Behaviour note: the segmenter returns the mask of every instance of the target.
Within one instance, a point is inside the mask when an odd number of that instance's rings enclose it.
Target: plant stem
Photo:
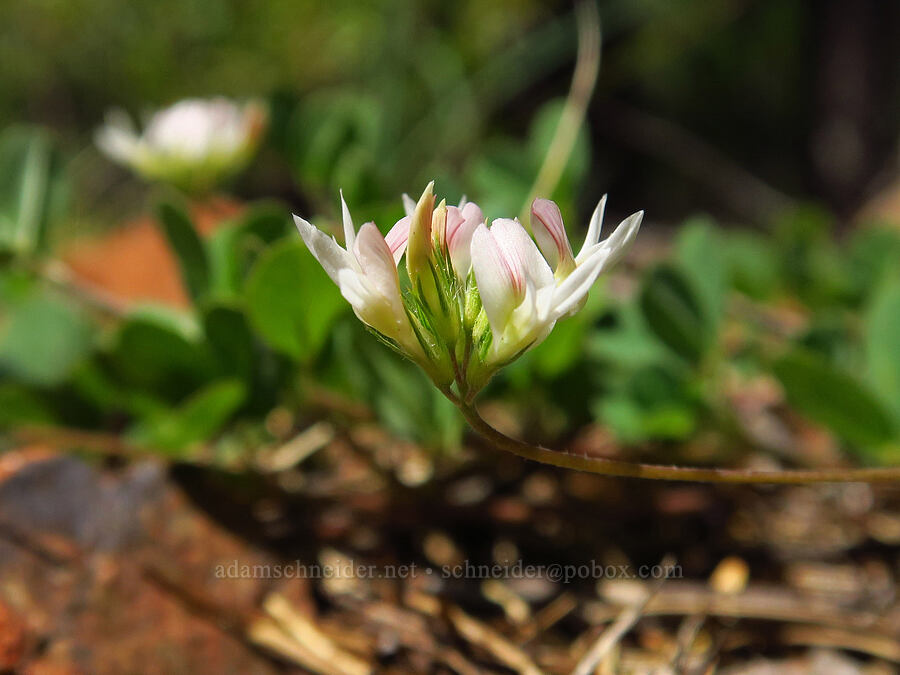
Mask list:
[[[480,415],[473,404],[462,402],[457,397],[448,396],[455,403],[473,429],[490,443],[520,457],[545,464],[601,475],[650,479],[715,483],[780,484],[870,482],[900,482],[900,467],[868,468],[845,468],[775,471],[763,471],[670,466],[647,464],[584,456],[561,451],[556,451],[530,444],[508,437],[487,423]]]
[[[578,33],[578,49],[576,65],[568,96],[544,160],[520,213],[520,221],[527,224],[533,198],[544,195],[549,198],[561,179],[583,123],[599,72],[601,40],[599,18],[594,0],[586,0],[576,4],[576,13]]]

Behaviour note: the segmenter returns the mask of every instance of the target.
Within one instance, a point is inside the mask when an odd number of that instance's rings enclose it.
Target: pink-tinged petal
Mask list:
[[[447,242],[452,264],[458,276],[464,280],[468,275],[471,264],[471,239],[476,228],[485,221],[481,210],[475,203],[469,202],[463,208],[453,207],[448,207],[447,224]]]
[[[342,208],[342,216],[345,242],[345,246],[348,251],[352,249],[356,235],[349,209],[343,197],[342,190],[340,192]]]
[[[294,215],[295,223],[304,242],[312,254],[321,265],[332,280],[339,285],[339,272],[343,269],[351,269],[353,265],[353,256],[341,247],[333,238],[328,236],[304,219]]]
[[[553,313],[557,318],[572,313],[577,310],[599,275],[611,269],[625,254],[637,235],[643,215],[642,211],[632,215],[621,224],[607,240],[590,248],[590,252],[571,275],[555,290],[553,301]]]
[[[460,209],[454,206],[447,207],[446,230],[446,235],[448,247],[453,240],[459,227],[466,221]]]
[[[380,295],[389,300],[392,305],[401,303],[399,280],[393,255],[386,241],[374,223],[368,222],[361,227],[354,244],[354,252],[359,263],[364,277],[371,282]]]
[[[565,229],[561,213],[556,203],[546,199],[535,199],[531,210],[532,218],[531,223],[533,232],[539,248],[554,270],[563,267],[566,272],[574,268],[574,260],[572,250]]]
[[[508,261],[494,235],[485,225],[481,224],[476,228],[471,240],[471,259],[479,294],[495,340],[499,341],[512,312],[521,300],[521,293],[524,293],[524,284],[521,291],[517,291],[513,272]]]
[[[501,248],[504,255],[510,262],[510,266],[517,278],[516,281],[520,294],[524,292],[525,279],[529,280],[537,289],[554,283],[553,273],[548,264],[529,235],[517,220],[507,219],[495,219],[491,226],[491,231]]]
[[[466,202],[458,207],[466,221],[472,221],[476,223],[476,225],[484,222],[485,220],[483,213],[479,206],[473,202]]]
[[[410,223],[411,217],[405,216],[398,221],[385,236],[385,240],[392,253],[395,265],[399,264],[408,242]]]
[[[576,263],[580,264],[584,260],[590,255],[591,248],[597,244],[599,240],[604,212],[607,199],[607,195],[603,195],[592,215],[589,226],[588,231],[581,249],[576,257]]]

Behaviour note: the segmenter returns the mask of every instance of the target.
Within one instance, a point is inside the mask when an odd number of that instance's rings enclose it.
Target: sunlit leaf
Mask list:
[[[14,307],[4,322],[0,323],[0,370],[23,382],[37,386],[50,387],[60,384],[69,376],[73,369],[91,351],[93,331],[91,322],[72,306],[59,299],[38,293],[34,293],[20,304]]]
[[[874,298],[865,316],[865,349],[867,365],[866,375],[873,388],[892,408],[896,419],[900,424],[900,280],[895,279],[884,284]]]
[[[297,236],[277,244],[260,257],[247,280],[244,296],[246,310],[252,326],[269,345],[300,361],[310,361],[322,347],[334,321],[347,307],[338,290]]]
[[[187,448],[195,443],[207,440],[217,432],[240,407],[246,398],[246,389],[244,384],[237,380],[227,379],[214,382],[192,395],[177,407],[153,419],[142,421],[132,433],[132,438],[138,443],[171,452],[176,452]]]
[[[64,211],[68,190],[60,156],[55,149],[47,132],[37,128],[13,127],[0,134],[0,250],[6,249],[18,253],[31,253],[44,241],[47,229]]]
[[[837,435],[862,448],[875,447],[888,442],[895,437],[896,429],[888,411],[868,388],[850,374],[835,368],[823,360],[807,352],[796,351],[781,358],[774,366],[774,371],[784,387],[789,403],[809,418],[833,430]]]
[[[209,263],[203,243],[190,218],[184,209],[170,202],[163,202],[158,209],[158,216],[166,237],[176,256],[184,284],[190,295],[196,301],[202,299],[209,289],[210,279]]]

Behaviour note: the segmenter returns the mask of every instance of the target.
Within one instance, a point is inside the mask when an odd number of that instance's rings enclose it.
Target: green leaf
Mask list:
[[[883,285],[873,299],[865,316],[865,337],[866,373],[868,381],[881,398],[891,406],[896,420],[900,426],[900,279],[895,278]]]
[[[613,430],[614,434],[624,442],[633,443],[643,442],[652,439],[683,440],[689,437],[696,429],[697,417],[695,410],[690,406],[675,402],[651,408],[645,406],[626,394],[614,394],[598,400],[593,407],[595,417]]]
[[[242,382],[232,379],[215,381],[194,394],[175,408],[138,424],[131,434],[135,442],[171,452],[180,451],[195,443],[207,440],[215,434],[242,405],[246,397],[246,388]]]
[[[118,328],[109,357],[113,369],[125,384],[169,398],[179,398],[187,391],[191,391],[211,377],[215,369],[213,359],[203,343],[197,327],[176,314],[156,309],[152,311],[138,311],[128,317]]]
[[[48,227],[63,214],[68,195],[67,181],[63,171],[61,159],[46,131],[37,128],[23,127],[12,127],[0,134],[0,248],[26,254],[34,252],[45,239]]]
[[[65,381],[78,363],[88,355],[92,347],[93,330],[92,325],[86,317],[63,301],[47,295],[35,293],[13,308],[7,319],[0,327],[0,372],[5,371],[14,378],[32,385],[50,387],[58,385]]]
[[[646,277],[640,296],[640,306],[647,324],[657,337],[675,353],[692,363],[699,363],[710,343],[712,331],[710,320],[703,307],[703,302],[692,286],[677,269],[667,266],[662,266],[655,269]]]
[[[210,282],[209,263],[204,245],[190,218],[184,209],[170,202],[162,202],[158,208],[158,217],[165,235],[177,258],[180,271],[187,290],[195,302],[203,298],[209,290]]]
[[[785,356],[775,363],[774,372],[784,386],[788,402],[800,412],[815,421],[831,429],[839,436],[863,449],[875,448],[890,441],[895,435],[895,428],[888,412],[866,386],[847,373],[833,367],[828,363],[805,351],[797,350]]]
[[[253,334],[244,313],[239,309],[225,305],[216,305],[205,310],[203,318],[206,338],[218,363],[220,372],[249,382],[253,378],[256,347]]]
[[[27,424],[50,424],[54,422],[54,415],[49,405],[35,392],[21,385],[9,382],[0,382],[0,429],[9,428]]]
[[[239,218],[236,225],[243,236],[254,239],[256,247],[261,247],[273,243],[285,235],[291,228],[290,215],[283,206],[277,203],[263,202],[252,206]]]
[[[778,288],[780,281],[777,255],[771,241],[757,234],[743,231],[729,233],[725,241],[725,254],[731,286],[750,297],[762,300],[771,298]]]
[[[676,242],[676,255],[680,269],[685,278],[693,287],[703,306],[704,315],[709,319],[712,329],[719,324],[724,305],[726,286],[726,271],[722,253],[722,241],[711,218],[697,217],[688,221],[679,232]]]
[[[210,268],[210,291],[216,298],[229,300],[238,297],[244,280],[256,259],[269,245],[286,234],[289,229],[289,214],[278,204],[261,204],[251,208],[238,220],[217,229],[206,241],[206,245]]]
[[[633,369],[670,360],[678,359],[653,335],[636,303],[630,303],[617,308],[607,316],[605,321],[589,337],[585,346],[586,352],[589,357],[602,363],[604,370],[612,368],[621,369]]]
[[[892,275],[896,275],[898,259],[900,261],[900,232],[896,227],[886,228],[857,229],[848,243],[850,266],[858,296],[864,300],[882,288],[881,284],[888,282]]]
[[[269,345],[299,361],[310,361],[321,349],[336,318],[346,310],[346,304],[336,287],[298,238],[290,238],[266,251],[258,260],[247,281],[244,295],[246,310],[252,326]]]

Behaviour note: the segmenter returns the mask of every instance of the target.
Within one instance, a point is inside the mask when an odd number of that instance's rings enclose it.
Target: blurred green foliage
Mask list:
[[[197,448],[253,448],[272,437],[266,419],[275,408],[296,411],[301,422],[317,414],[326,390],[336,418],[362,403],[392,432],[442,452],[460,446],[463,421],[421,373],[372,340],[294,232],[289,210],[300,211],[325,229],[338,219],[336,189],[341,187],[358,221],[375,220],[384,231],[401,215],[399,196],[436,178],[441,193],[454,200],[467,193],[491,216],[519,213],[559,121],[575,46],[569,10],[530,0],[337,3],[174,0],[127,4],[109,0],[17,0],[0,4],[0,62],[5,66],[0,131],[0,431],[27,425],[58,425],[123,433],[132,442],[189,459]],[[738,422],[730,386],[759,379],[776,383],[785,396],[779,414],[802,417],[828,429],[864,463],[896,461],[900,440],[900,240],[897,229],[866,227],[836,240],[828,210],[814,204],[790,210],[768,229],[723,228],[713,216],[685,220],[665,254],[628,276],[626,299],[614,303],[600,285],[585,308],[493,382],[484,396],[519,406],[529,434],[557,438],[592,422],[608,427],[621,439],[662,453],[710,431],[739,449],[755,444]],[[184,97],[215,94],[264,98],[271,108],[271,129],[256,166],[232,189],[248,202],[244,210],[202,235],[182,196],[156,189],[150,193],[156,222],[174,256],[191,305],[186,309],[140,305],[114,310],[50,273],[58,244],[112,203],[117,221],[144,207],[145,196],[89,151],[88,134],[110,106],[138,112]],[[797,45],[807,8],[799,1],[758,4],[611,0],[601,3],[607,50],[601,80],[701,126],[739,158],[758,159],[763,147],[793,148],[800,128],[804,53]],[[648,195],[682,205],[691,196],[652,166],[615,171],[596,124],[584,127],[555,194],[574,240],[583,228],[575,215],[590,209],[611,176],[641,184]],[[24,111],[57,130],[20,125]],[[784,77],[773,78],[770,54],[778,52]],[[795,157],[780,163],[773,173],[796,173]],[[740,135],[721,123],[727,118],[742,123]],[[612,193],[615,210],[626,210],[619,194]]]
[[[441,450],[459,446],[463,421],[420,372],[369,337],[323,271],[295,235],[287,209],[272,201],[253,205],[202,236],[180,198],[172,194],[159,203],[155,219],[174,256],[193,307],[187,312],[159,306],[137,306],[113,318],[40,272],[46,227],[66,186],[65,168],[52,159],[57,152],[44,132],[15,130],[0,147],[0,166],[14,179],[7,188],[6,263],[0,272],[0,428],[52,423],[123,429],[133,442],[179,456],[215,439],[230,443],[254,426],[263,437],[266,414],[278,406],[303,406],[319,388],[367,405],[391,431]],[[705,430],[742,438],[724,388],[730,376],[776,378],[795,412],[831,430],[867,462],[889,461],[896,456],[900,418],[900,272],[895,263],[900,246],[899,231],[865,227],[838,244],[830,235],[828,218],[819,210],[804,207],[784,216],[771,233],[721,229],[710,217],[692,218],[681,227],[666,257],[642,271],[629,301],[612,304],[600,290],[578,316],[561,322],[550,338],[492,383],[487,396],[513,399],[532,411],[536,434],[554,434],[594,420],[628,442],[683,441]],[[508,208],[537,164],[522,172],[526,157],[540,158],[540,142],[522,144],[518,163],[510,163],[522,180],[511,190],[496,189],[494,208]],[[572,160],[564,186],[576,186],[589,164],[583,150]],[[782,310],[795,319],[779,323]]]

